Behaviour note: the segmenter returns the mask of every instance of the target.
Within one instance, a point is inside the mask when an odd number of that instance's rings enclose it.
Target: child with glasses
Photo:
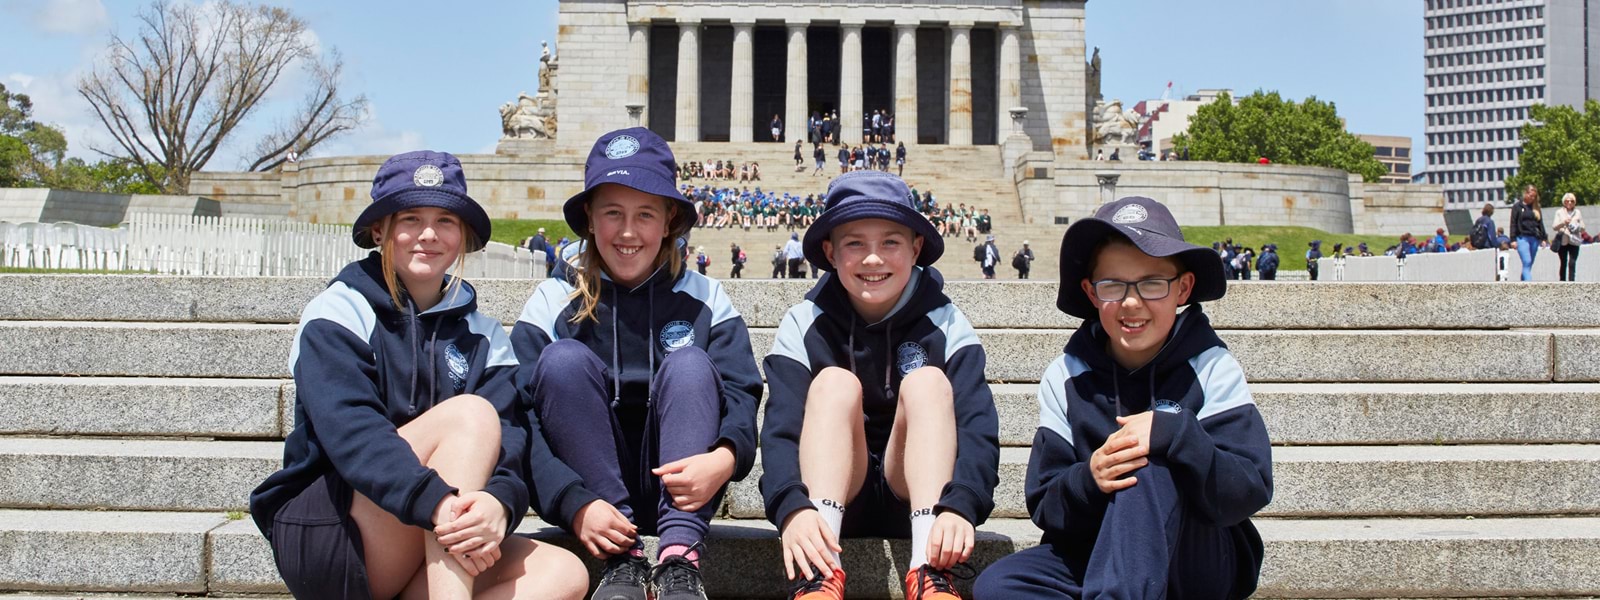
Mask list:
[[[1085,320],[1041,378],[1039,393],[1041,422],[1034,439],[1024,494],[1033,520],[1044,532],[1040,545],[1000,560],[984,572],[974,587],[977,598],[1246,598],[1256,589],[1263,553],[1262,540],[1248,519],[1271,501],[1272,486],[1269,438],[1240,366],[1211,327],[1199,303],[1220,298],[1227,291],[1220,258],[1213,250],[1186,243],[1168,208],[1152,199],[1132,196],[1101,207],[1094,217],[1074,223],[1063,237],[1057,308]]]

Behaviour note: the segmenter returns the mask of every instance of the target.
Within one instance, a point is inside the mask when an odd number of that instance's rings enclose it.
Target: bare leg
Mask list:
[[[921,367],[902,379],[896,418],[887,446],[884,467],[891,489],[902,498],[907,499],[914,510],[933,507],[937,502],[942,489],[952,478],[956,454],[956,432],[952,389],[942,370],[934,367]],[[916,457],[907,465],[906,456]]]
[[[431,598],[469,598],[473,579],[438,543],[432,532],[408,526],[361,494],[355,493],[350,511],[361,532],[372,595],[376,598],[393,598],[419,579],[418,566],[424,567],[421,582],[426,584],[426,595]],[[489,402],[478,396],[464,394],[442,402],[398,430],[423,464],[435,470],[448,483],[464,491],[481,490],[486,483],[500,449],[500,424],[497,412]]]
[[[808,392],[799,448],[801,476],[813,500],[830,500],[845,505],[858,494],[864,482],[867,469],[867,456],[860,382],[851,372],[837,367],[822,369],[813,380]],[[851,444],[838,444],[839,435],[849,433]]]
[[[508,535],[501,546],[502,556],[490,569],[479,576],[474,583],[474,598],[494,600],[522,600],[526,599],[579,600],[587,593],[589,582],[586,567],[573,553],[562,548],[521,537]]]

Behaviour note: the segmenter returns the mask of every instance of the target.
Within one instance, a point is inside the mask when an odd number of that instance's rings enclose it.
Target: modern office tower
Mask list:
[[[1521,129],[1529,119],[1529,107],[1535,104],[1582,106],[1586,99],[1599,98],[1600,77],[1591,58],[1600,46],[1600,22],[1591,28],[1591,19],[1600,20],[1600,0],[1424,0],[1425,92],[1427,182],[1445,185],[1447,208],[1469,208],[1487,202],[1506,203],[1505,180],[1516,173],[1521,151]]]

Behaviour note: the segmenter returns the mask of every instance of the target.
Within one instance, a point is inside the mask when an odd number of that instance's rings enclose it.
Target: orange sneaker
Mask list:
[[[820,573],[808,580],[801,580],[794,588],[789,596],[790,600],[843,600],[846,581],[846,573],[840,569],[834,569],[829,577],[823,579]]]
[[[949,570],[940,570],[924,565],[907,573],[904,583],[905,596],[906,600],[961,600],[961,596],[955,587],[953,581],[954,576]]]

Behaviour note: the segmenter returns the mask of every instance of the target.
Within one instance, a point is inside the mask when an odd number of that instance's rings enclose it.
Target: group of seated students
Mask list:
[[[535,287],[510,332],[481,311],[476,288],[451,274],[491,238],[491,221],[469,194],[462,164],[450,154],[422,151],[393,156],[378,169],[368,206],[351,229],[356,245],[377,250],[346,267],[303,311],[289,358],[296,384],[295,426],[284,444],[284,466],[251,493],[251,511],[292,594],[302,598],[582,598],[593,584],[597,600],[704,600],[703,565],[712,560],[740,560],[747,578],[788,578],[791,599],[842,599],[847,572],[842,539],[855,537],[910,539],[905,598],[952,600],[995,503],[1000,453],[998,418],[981,341],[934,266],[945,250],[944,235],[919,213],[907,184],[892,174],[870,171],[836,177],[797,250],[826,274],[785,313],[759,371],[747,324],[721,283],[686,268],[676,246],[698,217],[676,185],[670,148],[647,129],[630,127],[597,138],[586,164],[584,189],[562,206],[566,222],[582,238],[566,247],[554,273]],[[1241,370],[1200,307],[1227,291],[1217,254],[1186,242],[1167,207],[1149,198],[1129,197],[1106,205],[1065,231],[1055,308],[1083,320],[1054,362],[1039,366],[1039,414],[1025,486],[1027,508],[1044,536],[1038,545],[987,565],[971,590],[976,598],[1248,597],[1256,587],[1264,546],[1249,518],[1272,498],[1269,438]],[[714,552],[704,543],[728,485],[752,474],[760,445],[762,501],[780,539],[782,559],[760,566]],[[513,533],[531,508],[602,565],[595,582],[572,550]],[[660,539],[654,556],[645,556],[644,536]]]
[[[823,211],[819,193],[802,197],[785,192],[779,193],[760,189],[683,185],[679,192],[692,202],[694,213],[700,216],[693,227],[718,229],[741,227],[746,230],[757,228],[775,232],[781,226],[790,231],[809,227]]]
[[[679,179],[686,181],[697,179],[746,182],[761,181],[760,164],[756,162],[738,163],[730,159],[726,161],[720,160],[714,160],[702,162],[689,162],[675,165],[674,169]]]

